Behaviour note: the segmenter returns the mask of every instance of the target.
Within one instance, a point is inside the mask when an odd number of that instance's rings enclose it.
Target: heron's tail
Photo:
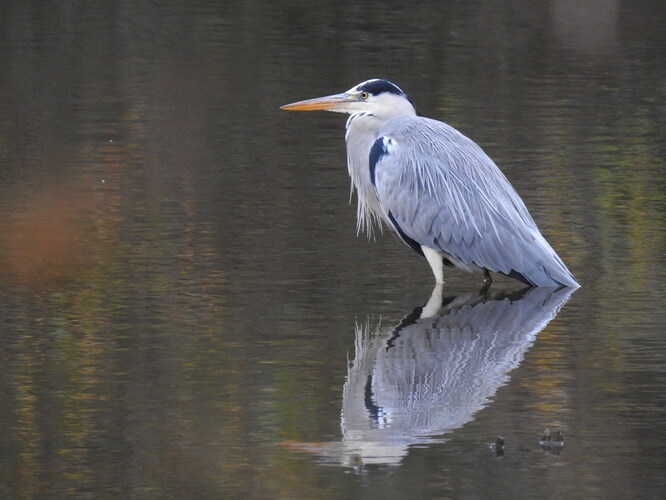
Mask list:
[[[536,240],[533,245],[529,245],[528,249],[523,255],[522,263],[513,270],[514,278],[524,281],[535,286],[558,287],[562,286],[576,288],[581,287],[561,259],[543,236],[538,235],[542,237]]]

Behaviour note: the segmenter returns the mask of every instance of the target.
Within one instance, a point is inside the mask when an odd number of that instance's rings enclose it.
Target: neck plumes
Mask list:
[[[409,116],[416,116],[416,112],[410,101],[406,97],[387,94],[382,94],[382,103],[367,111],[360,111],[352,114],[347,121],[346,130],[346,136],[348,168],[352,183],[351,193],[356,189],[358,202],[357,211],[357,232],[365,232],[371,237],[375,222],[381,230],[381,220],[390,224],[378,200],[375,188],[370,179],[369,164],[369,154],[374,143],[380,136],[382,127],[393,119]]]
[[[385,219],[382,209],[377,197],[375,188],[371,182],[369,168],[369,154],[372,146],[378,137],[379,130],[385,122],[371,113],[360,112],[351,115],[347,121],[345,138],[347,149],[348,170],[352,182],[350,194],[350,200],[354,190],[356,190],[358,203],[357,208],[357,233],[365,232],[370,238],[375,222],[381,231],[381,221]]]

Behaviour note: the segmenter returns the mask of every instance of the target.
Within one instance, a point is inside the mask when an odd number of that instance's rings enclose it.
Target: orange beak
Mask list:
[[[280,108],[286,110],[306,111],[325,110],[330,110],[334,111],[337,106],[355,101],[353,97],[346,93],[341,93],[317,98],[300,101],[285,105]]]

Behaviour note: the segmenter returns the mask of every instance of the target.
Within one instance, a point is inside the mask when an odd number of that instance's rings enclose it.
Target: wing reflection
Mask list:
[[[487,404],[498,388],[508,381],[508,373],[518,366],[537,335],[556,314],[572,293],[572,289],[531,288],[517,293],[491,296],[472,294],[444,298],[442,286],[437,286],[427,304],[416,309],[394,328],[373,327],[368,323],[356,327],[355,358],[350,364],[344,389],[341,422],[342,440],[336,443],[292,444],[296,449],[315,453],[328,462],[348,466],[375,464],[398,464],[411,446],[444,441],[442,436],[462,426],[473,419],[475,414]]]

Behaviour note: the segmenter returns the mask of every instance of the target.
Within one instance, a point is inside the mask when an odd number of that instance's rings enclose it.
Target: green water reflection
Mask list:
[[[0,318],[0,498],[314,498],[663,497],[665,428],[666,222],[664,4],[627,2],[511,1],[411,5],[325,3],[313,14],[306,1],[277,6],[265,2],[57,3],[4,2],[0,10]],[[438,442],[412,443],[392,465],[335,467],[296,446],[307,442],[311,449],[342,440],[341,412],[359,323],[395,325],[430,295],[431,271],[387,233],[370,242],[355,237],[355,208],[349,207],[342,118],[323,114],[295,120],[277,106],[305,96],[327,94],[374,76],[393,78],[408,91],[423,115],[442,118],[476,140],[496,160],[522,196],[541,229],[583,286],[536,338],[484,407]],[[558,456],[543,451],[538,442],[546,427],[562,429],[566,445]],[[472,277],[451,273],[447,291],[456,296],[479,288]],[[506,440],[501,460],[487,447],[501,434]],[[496,291],[515,291],[511,281],[498,279]]]

